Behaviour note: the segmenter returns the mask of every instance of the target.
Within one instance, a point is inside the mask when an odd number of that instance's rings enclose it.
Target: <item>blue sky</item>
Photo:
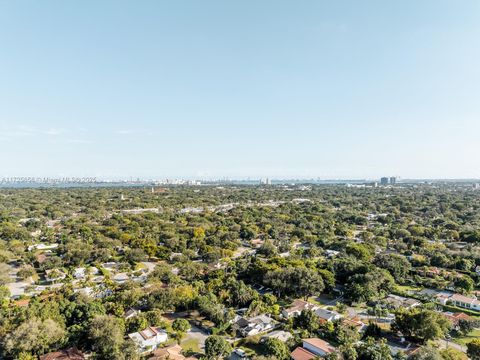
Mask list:
[[[113,0],[52,1],[0,0],[0,176],[23,176],[172,177],[375,178],[385,174],[410,178],[480,178],[480,2],[476,0],[329,1],[317,0],[219,0],[131,1]]]

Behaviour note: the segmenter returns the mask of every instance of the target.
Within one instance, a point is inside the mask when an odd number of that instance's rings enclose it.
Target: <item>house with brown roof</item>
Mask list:
[[[428,267],[430,268],[425,268],[423,271],[423,275],[428,277],[432,277],[439,276],[442,274],[442,270],[436,267]]]
[[[319,356],[323,357],[331,353],[334,353],[337,349],[328,342],[318,338],[310,338],[306,339],[303,339],[302,347],[297,347],[291,354],[291,358],[294,360],[310,360],[314,359]]]
[[[366,330],[367,326],[365,323],[364,323],[359,319],[355,318],[349,319],[346,318],[342,320],[342,324],[349,327],[354,328],[358,332],[362,333]]]
[[[257,249],[261,247],[264,243],[265,241],[261,239],[254,239],[250,240],[250,245],[252,248],[256,248]]]
[[[300,315],[303,310],[315,310],[319,307],[306,301],[299,299],[295,299],[291,306],[287,308],[282,310],[282,315],[284,318],[288,318],[293,317]]]
[[[34,263],[35,267],[39,268],[48,258],[50,254],[46,253],[40,253],[35,255],[35,261]]]
[[[303,346],[304,348],[318,356],[324,356],[330,353],[336,352],[336,348],[326,341],[323,340],[318,338],[310,338],[308,339],[303,339]]]
[[[15,305],[19,307],[27,307],[29,305],[30,301],[30,299],[20,299],[22,300],[18,300],[14,302]]]
[[[458,326],[460,321],[462,320],[467,321],[472,321],[473,319],[474,318],[462,312],[455,312],[457,313],[449,312],[442,312],[441,314],[448,320],[450,321],[453,327],[457,327]]]
[[[67,349],[49,353],[41,356],[38,358],[41,360],[84,360],[85,358],[84,354],[76,348],[73,348],[75,347]]]
[[[310,352],[302,347],[297,347],[290,355],[291,359],[294,360],[311,360],[315,359],[316,355]]]
[[[159,348],[153,351],[152,356],[147,360],[193,360],[197,358],[189,357],[185,357],[182,353],[183,350],[181,346],[177,344],[173,344],[175,345],[166,346],[168,347]]]

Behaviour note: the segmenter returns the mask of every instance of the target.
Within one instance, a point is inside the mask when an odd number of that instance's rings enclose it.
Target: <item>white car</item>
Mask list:
[[[234,349],[233,353],[239,357],[243,359],[247,359],[248,358],[246,352],[244,350],[237,348],[238,349]]]

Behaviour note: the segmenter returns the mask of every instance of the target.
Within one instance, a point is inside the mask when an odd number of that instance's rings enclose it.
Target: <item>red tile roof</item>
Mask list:
[[[183,360],[187,359],[181,354],[182,352],[182,347],[177,344],[166,347],[157,349],[153,352],[153,356],[148,359],[150,360]]]
[[[75,348],[70,348],[68,349],[50,353],[40,356],[40,360],[84,360],[85,358],[82,352]]]
[[[316,306],[308,302],[298,299],[296,299],[289,308],[285,308],[287,309],[283,310],[289,314],[294,312],[301,311],[307,309],[314,309],[315,307]]]
[[[444,315],[448,320],[452,322],[453,325],[458,325],[459,321],[462,320],[470,321],[474,319],[470,316],[462,312],[452,313],[447,312],[443,312],[442,315]]]
[[[30,299],[21,299],[23,300],[18,300],[14,302],[16,306],[21,307],[25,307],[29,305],[30,301]]]
[[[294,360],[311,360],[315,359],[316,355],[310,352],[302,347],[297,347],[291,354],[291,358]]]

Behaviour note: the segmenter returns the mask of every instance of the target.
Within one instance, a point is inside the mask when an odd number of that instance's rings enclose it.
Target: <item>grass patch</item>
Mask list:
[[[240,348],[246,352],[249,356],[259,355],[263,355],[263,347],[259,344],[249,343],[245,343],[247,344],[243,344]]]
[[[201,349],[200,349],[198,340],[193,338],[191,338],[181,342],[181,344],[182,348],[186,351],[190,351],[196,353],[202,352],[201,351]]]
[[[145,264],[141,263],[137,263],[135,266],[135,271],[142,270],[142,269],[146,269],[148,267]]]
[[[396,287],[398,291],[405,293],[407,293],[411,291],[413,292],[422,290],[422,288],[417,286],[405,285],[397,285]]]
[[[164,347],[171,346],[169,345],[174,345],[176,342],[177,341],[173,338],[169,337],[169,339],[161,345]]]
[[[317,297],[313,296],[308,298],[308,302],[313,303],[311,304],[320,305],[318,306],[322,305],[322,306],[326,304],[322,304]]]
[[[323,306],[332,306],[332,307],[336,305],[336,301],[337,297],[333,297],[328,295],[322,295],[320,296],[313,296],[309,298],[308,297],[308,302],[309,302],[316,305]]]
[[[462,345],[466,346],[466,344],[475,339],[476,339],[480,338],[480,329],[474,329],[473,331],[468,334],[464,336],[458,337],[453,339],[454,342],[459,344]]]
[[[260,340],[263,335],[258,334],[260,335],[256,335],[242,339],[235,344],[234,345],[235,347],[239,347],[245,351],[249,356],[258,355],[263,355],[263,353],[264,349],[262,344],[260,344]]]

